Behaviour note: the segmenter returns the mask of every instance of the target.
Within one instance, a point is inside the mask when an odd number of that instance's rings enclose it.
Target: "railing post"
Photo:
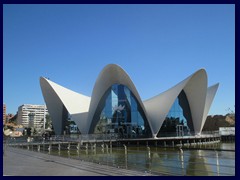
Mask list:
[[[49,144],[48,150],[50,154],[52,148],[52,144]]]
[[[80,143],[78,141],[76,148],[79,153],[80,147]]]
[[[125,152],[126,155],[127,153],[127,146],[124,144],[123,144]]]
[[[185,175],[184,164],[184,154],[182,149],[180,148],[179,147],[179,152],[181,165],[182,171],[182,175]]]
[[[112,141],[110,141],[110,149],[112,149]]]
[[[217,175],[218,177],[220,172],[219,163],[218,152],[216,150],[216,159],[217,171]]]
[[[60,154],[61,148],[61,144],[59,142],[58,147],[58,151]]]
[[[102,148],[102,152],[104,152],[104,141],[101,145]]]
[[[86,150],[85,148],[86,155],[88,155],[88,143],[86,143],[85,146]]]
[[[70,151],[70,146],[71,146],[69,142],[68,144],[68,148],[67,146],[68,151]]]
[[[106,144],[106,150],[108,154],[108,144]]]
[[[149,146],[147,146],[148,156],[149,160],[151,157],[151,150]]]

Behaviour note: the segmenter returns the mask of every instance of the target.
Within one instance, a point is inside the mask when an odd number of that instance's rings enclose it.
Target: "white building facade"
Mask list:
[[[134,84],[126,72],[119,66],[115,64],[109,64],[101,71],[95,83],[91,97],[86,96],[73,91],[57,84],[45,78],[41,77],[40,82],[41,89],[53,123],[54,129],[56,134],[62,134],[65,126],[65,121],[70,114],[71,120],[75,122],[81,134],[99,134],[116,133],[125,138],[156,138],[166,136],[179,136],[201,134],[202,129],[211,105],[218,88],[219,84],[208,87],[207,73],[204,69],[200,69],[176,85],[166,91],[144,101],[143,102]]]
[[[19,106],[18,110],[17,123],[23,125],[23,127],[31,128],[42,129],[42,128],[44,124],[44,118],[48,111],[46,107],[46,105],[38,105],[28,104],[24,104],[20,106]]]

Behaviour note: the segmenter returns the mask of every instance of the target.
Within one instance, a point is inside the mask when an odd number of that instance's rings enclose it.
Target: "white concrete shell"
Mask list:
[[[90,131],[90,127],[93,120],[93,116],[99,103],[101,98],[107,90],[110,87],[114,84],[122,84],[128,87],[129,89],[134,95],[139,103],[145,114],[146,115],[147,115],[141,99],[134,84],[128,75],[120,66],[113,64],[109,64],[101,71],[98,77],[94,86],[91,98],[92,98],[90,105],[89,111],[88,122],[89,123],[87,127]],[[151,125],[149,124],[151,129],[152,129]]]
[[[210,87],[208,87],[207,92],[206,101],[204,110],[203,119],[201,126],[200,132],[201,132],[204,125],[209,111],[214,98],[216,93],[219,86],[219,83],[216,84]]]
[[[50,116],[51,116],[56,134],[61,134],[63,122],[58,122],[62,120],[62,116],[63,108],[65,107],[70,115],[71,115],[72,120],[75,121],[75,122],[78,127],[80,131],[84,131],[87,118],[86,117],[89,107],[91,98],[80,94],[68,89],[53,82],[45,78],[41,77],[40,80],[40,85],[42,90],[43,96],[47,106]]]
[[[91,98],[80,94],[63,87],[45,78],[40,78],[40,83],[43,95],[51,117],[52,117],[56,134],[61,134],[62,124],[62,112],[64,107],[65,107],[77,125],[82,134],[92,133],[94,125],[96,124],[97,118],[94,119],[94,115],[101,100],[101,99],[108,89],[114,84],[122,84],[128,87],[130,91],[134,94],[146,117],[153,135],[151,136],[156,137],[167,115],[175,100],[183,89],[185,93],[189,104],[193,122],[193,126],[195,133],[201,133],[204,124],[212,102],[218,88],[218,84],[211,87],[207,88],[207,75],[205,70],[201,69],[191,75],[187,78],[168,90],[143,102],[142,101],[136,88],[128,75],[120,66],[113,64],[109,64],[101,71],[94,86]]]
[[[175,100],[183,89],[188,100],[192,116],[193,123],[194,129],[196,133],[200,133],[202,122],[206,96],[207,86],[207,77],[205,69],[201,69],[196,72],[187,78],[170,89],[162,93],[143,102],[144,105],[148,114],[150,124],[153,128],[152,132],[154,137],[156,137],[167,115]]]

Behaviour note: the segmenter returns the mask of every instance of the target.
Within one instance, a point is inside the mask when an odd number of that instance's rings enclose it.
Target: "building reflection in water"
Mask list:
[[[191,153],[188,153],[189,157],[188,162],[186,168],[186,175],[198,176],[205,175],[203,176],[210,175],[216,175],[213,172],[213,170],[209,163],[207,161],[206,157],[210,156],[208,155],[210,154],[206,154],[204,150],[194,150],[192,151],[188,151]]]
[[[126,147],[127,149],[123,147],[112,148],[106,147],[103,151],[102,147],[87,150],[75,151],[76,156],[88,160],[93,160],[96,162],[98,162],[121,168],[132,169],[149,172],[161,174],[177,175],[204,176],[214,175],[212,176],[221,175],[235,175],[235,152],[222,151],[206,150],[182,150],[175,148],[166,148],[148,147]],[[65,152],[61,151],[61,156],[65,154],[69,157],[75,154],[71,151]],[[60,155],[60,151],[56,151],[55,153]],[[53,154],[54,150],[50,152]]]

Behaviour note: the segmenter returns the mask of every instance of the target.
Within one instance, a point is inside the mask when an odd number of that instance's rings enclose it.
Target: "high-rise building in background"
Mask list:
[[[6,122],[6,104],[3,104],[3,124],[7,123]]]
[[[28,127],[33,128],[40,129],[43,127],[44,121],[44,117],[48,112],[48,111],[45,105],[36,105],[28,104],[24,104],[20,106],[19,105],[18,111],[17,124],[22,125],[24,126],[22,127]]]

